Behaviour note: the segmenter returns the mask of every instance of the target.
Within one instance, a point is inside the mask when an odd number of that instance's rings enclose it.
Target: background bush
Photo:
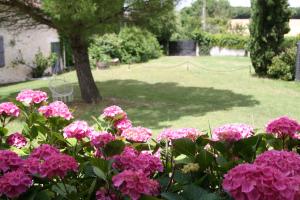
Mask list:
[[[89,50],[90,59],[93,66],[95,66],[96,62],[99,61],[107,62],[113,58],[119,58],[122,63],[134,63],[145,62],[151,59],[160,57],[162,53],[161,48],[157,40],[153,34],[145,30],[140,29],[135,27],[126,27],[121,30],[119,34],[106,34],[103,36],[98,36],[94,38]]]
[[[56,62],[57,58],[56,54],[53,54],[53,53],[48,57],[44,56],[42,52],[39,50],[35,55],[35,59],[33,63],[34,65],[34,67],[32,69],[32,77],[34,78],[38,78],[42,77],[45,71],[48,67],[50,67]]]
[[[223,34],[211,34],[203,32],[195,32],[193,38],[198,43],[200,52],[200,55],[209,55],[209,52],[212,47],[216,46],[224,48],[233,49],[247,49],[249,38],[248,36],[235,35]]]
[[[295,79],[295,73],[296,53],[296,47],[292,48],[287,49],[280,54],[281,55],[276,56],[272,59],[272,63],[270,67],[268,69],[268,76],[272,78],[279,79],[283,80],[290,81]]]

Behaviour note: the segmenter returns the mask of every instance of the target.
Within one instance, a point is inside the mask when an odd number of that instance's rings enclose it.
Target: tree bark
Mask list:
[[[88,44],[80,37],[71,37],[70,40],[71,46],[73,53],[74,57],[75,67],[78,79],[82,99],[87,103],[98,103],[102,98],[99,91],[98,90],[91,71],[88,53]]]

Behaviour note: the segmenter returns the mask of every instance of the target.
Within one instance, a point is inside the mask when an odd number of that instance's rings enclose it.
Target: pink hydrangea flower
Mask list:
[[[272,150],[271,150],[270,150],[259,155],[256,159],[254,163],[254,164],[258,165],[267,166],[274,168],[282,172],[284,175],[292,177],[295,176],[300,176],[300,155],[294,152]]]
[[[77,138],[75,139],[80,140],[91,135],[93,131],[93,129],[88,126],[87,122],[83,121],[76,121],[72,123],[71,124],[64,128],[64,132],[63,134],[65,138]]]
[[[155,196],[159,194],[159,184],[158,182],[147,177],[147,175],[143,173],[144,172],[140,170],[136,171],[130,170],[126,170],[116,175],[112,178],[113,184],[116,187],[121,191],[123,195],[127,195],[128,196],[133,200],[137,200],[143,195],[150,195]]]
[[[236,200],[256,200],[260,199],[269,200],[296,200],[300,198],[299,193],[300,183],[299,178],[287,177],[277,170],[272,167],[262,166],[251,164],[242,164],[232,169],[224,176],[223,184],[223,189],[228,192]]]
[[[288,118],[289,117],[284,116],[282,117],[280,117],[269,122],[266,126],[266,132],[270,134],[274,134],[276,137],[281,138],[288,136],[292,137],[293,138],[299,138],[298,134],[300,131],[300,125],[296,120]]]
[[[121,132],[127,129],[132,128],[132,123],[129,119],[125,118],[124,119],[120,119],[120,120],[114,122],[114,127],[119,131],[117,132]]]
[[[5,102],[0,104],[0,115],[3,115],[11,117],[18,117],[20,113],[20,111],[18,107],[14,104],[11,102]]]
[[[60,101],[55,101],[46,106],[42,106],[37,110],[47,118],[54,117],[60,117],[65,119],[68,120],[72,119],[73,117],[72,113],[70,112],[68,107],[64,102]]]
[[[157,137],[157,141],[159,142],[163,140],[171,141],[172,140],[180,139],[181,137],[181,136],[176,130],[170,129],[166,129],[162,131]]]
[[[24,161],[22,168],[24,172],[25,172],[30,175],[34,175],[39,174],[42,172],[40,171],[41,163],[42,163],[40,159],[36,158],[30,158],[30,157],[25,160]]]
[[[38,104],[47,100],[48,98],[47,93],[46,93],[42,91],[37,90],[33,90],[27,89],[29,90],[24,90],[19,93],[16,98],[17,101],[21,102],[26,105]]]
[[[250,126],[246,124],[227,124],[213,130],[212,140],[217,141],[227,141],[231,142],[233,141],[237,141],[241,139],[250,137],[253,135],[254,131],[254,129]]]
[[[25,137],[21,134],[17,132],[16,133],[9,135],[6,141],[8,145],[18,147],[16,148],[21,148],[25,146],[26,146],[27,142]]]
[[[57,154],[51,156],[41,164],[40,169],[40,173],[42,177],[46,177],[50,179],[56,176],[63,178],[66,176],[68,171],[70,171],[77,172],[78,168],[78,164],[74,158],[68,155],[62,154]]]
[[[105,131],[103,132],[99,132],[93,131],[89,136],[90,139],[93,146],[95,146],[97,148],[101,148],[103,147],[108,143],[114,140],[115,140],[115,138],[112,134]]]
[[[109,193],[109,191],[104,188],[100,188],[96,193],[96,200],[116,200],[117,198],[115,194]]]
[[[13,171],[19,169],[23,164],[23,160],[14,152],[7,150],[0,150],[0,171],[4,173],[9,171]]]
[[[42,144],[42,145],[32,151],[29,157],[30,158],[36,158],[40,160],[46,160],[50,157],[54,155],[56,155],[60,154],[60,151],[56,148],[50,145],[46,144]]]
[[[117,120],[122,119],[128,115],[118,106],[114,105],[109,107],[108,107],[104,109],[103,114],[102,114],[105,118],[113,120]]]
[[[163,170],[163,166],[161,160],[157,157],[147,152],[141,152],[141,153],[137,151],[131,147],[126,147],[122,153],[121,155],[118,155],[114,157],[115,160],[114,167],[120,170],[134,170],[134,171],[138,170],[142,170],[145,174],[149,175],[152,174],[157,171],[162,172]]]
[[[183,138],[188,138],[194,141],[200,136],[204,134],[198,130],[194,128],[180,128],[182,129],[178,129],[177,131],[180,136],[181,134]]]
[[[32,179],[22,171],[20,170],[16,170],[18,171],[9,172],[3,175],[0,179],[0,194],[4,194],[5,195],[9,198],[15,198],[19,197],[22,193],[25,193],[32,184]]]
[[[171,129],[166,129],[161,132],[157,137],[157,141],[161,142],[159,141],[165,140],[170,141],[182,138],[188,138],[194,141],[200,136],[204,134],[198,130],[194,128],[182,128],[180,129],[175,130]]]
[[[137,142],[146,142],[151,138],[152,134],[151,130],[143,127],[131,127],[133,128],[125,129],[121,134],[121,136],[126,138],[128,141]]]

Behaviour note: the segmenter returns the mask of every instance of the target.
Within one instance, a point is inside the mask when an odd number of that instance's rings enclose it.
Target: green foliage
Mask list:
[[[41,51],[39,50],[37,54],[35,55],[35,59],[33,65],[34,63],[34,68],[32,68],[32,77],[34,78],[38,78],[43,76],[45,70],[49,67],[50,67],[56,62],[57,58],[56,54],[54,54],[52,53],[49,57],[45,57]]]
[[[133,11],[130,14],[133,19],[134,19],[130,24],[147,30],[152,33],[153,33],[160,43],[160,44],[165,45],[170,39],[172,35],[177,29],[175,10],[175,5],[173,1],[149,1],[149,4],[148,4],[146,9],[151,9],[151,7],[158,7],[160,4],[161,9],[156,11],[156,15],[152,15],[154,14],[150,12],[147,13],[143,12],[144,13]],[[134,7],[138,10],[140,9],[139,7],[145,5],[139,4]]]
[[[267,76],[268,66],[271,65],[273,57],[274,57],[280,53],[281,48],[284,38],[284,34],[289,33],[289,28],[288,24],[291,13],[288,2],[287,0],[270,0],[266,1],[254,0],[252,3],[252,15],[250,27],[250,32],[251,36],[250,41],[250,54],[253,66],[257,75],[262,76]]]
[[[249,19],[251,16],[251,8],[249,7],[233,7],[231,8],[232,12],[232,18],[235,19]]]
[[[199,51],[200,55],[209,55],[210,50],[213,46],[213,40],[212,35],[209,34],[204,32],[195,32],[193,36],[193,38],[196,42],[197,41],[199,47]]]
[[[251,16],[251,8],[249,7],[233,7],[231,8],[232,12],[232,18],[237,19],[249,19]],[[288,8],[291,10],[292,14],[291,18],[294,19],[300,19],[300,8],[294,7],[290,7],[292,8]]]
[[[221,33],[226,32],[229,21],[231,17],[231,9],[228,0],[207,0],[206,9],[207,13],[206,22],[206,31],[212,33]],[[182,29],[179,36],[175,39],[181,39],[192,38],[192,33],[197,30],[202,30],[201,18],[200,14],[203,6],[202,0],[198,0],[193,3],[191,7],[188,7],[181,10],[180,15],[180,23],[179,25]]]
[[[96,62],[100,61],[105,62],[107,62],[111,60],[111,58],[121,58],[122,56],[121,45],[121,41],[117,34],[106,34],[105,35],[98,37],[95,38],[91,44],[89,50],[89,55],[92,66],[96,67]]]
[[[284,39],[284,41],[282,45],[282,49],[284,50],[288,48],[292,48],[297,46],[297,42],[299,42],[300,40],[300,35],[296,36],[286,36]]]
[[[291,7],[292,13],[292,18],[295,19],[300,19],[300,8],[298,7],[293,7],[292,9]]]
[[[296,55],[296,51],[297,53],[296,47],[292,48],[287,49],[280,54],[281,55],[276,56],[272,59],[272,63],[270,67],[268,69],[268,76],[272,78],[279,79],[287,81],[291,81],[295,79],[295,73]]]
[[[121,62],[126,63],[132,63],[145,62],[150,59],[157,58],[161,56],[161,51],[160,46],[156,38],[148,31],[144,30],[134,27],[128,28],[123,28],[118,35],[114,34],[107,34],[101,37],[96,37],[93,41],[89,49],[90,60],[94,66],[97,61],[108,61],[112,58],[119,58]]]
[[[126,63],[139,62],[145,62],[149,60],[149,59],[158,58],[161,54],[160,46],[155,37],[149,32],[138,28],[133,27],[131,28],[123,28],[120,33],[119,36],[121,40],[121,43],[122,49],[125,53],[124,57],[122,57],[122,61]],[[128,56],[126,56],[127,53]]]
[[[223,34],[210,34],[203,32],[194,32],[193,37],[193,39],[197,41],[199,46],[201,56],[202,55],[209,55],[209,52],[212,47],[216,46],[231,49],[247,49],[248,45],[249,38],[246,36],[237,35]]]

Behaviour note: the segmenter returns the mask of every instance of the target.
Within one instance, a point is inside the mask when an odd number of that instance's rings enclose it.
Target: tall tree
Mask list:
[[[214,33],[223,32],[231,16],[231,8],[228,0],[206,0],[205,4],[206,14],[206,18],[205,23],[206,25],[205,30]],[[203,21],[202,18],[203,6],[204,0],[198,0],[193,3],[191,7],[184,8],[180,13],[181,23],[182,28],[185,33],[185,37],[191,37],[191,33],[195,30],[203,28],[201,22]]]
[[[251,38],[250,41],[250,54],[253,66],[257,75],[262,76],[266,76],[267,74],[268,66],[272,63],[272,58],[280,53],[282,44],[284,39],[284,35],[289,32],[289,20],[291,16],[291,11],[289,8],[288,0],[252,0],[251,4],[252,10],[250,29]]]
[[[177,26],[176,22],[175,7],[175,3],[171,2],[165,2],[164,11],[156,15],[154,15],[151,13],[132,12],[131,16],[132,16],[133,21],[132,22],[133,25],[141,27],[146,29],[154,34],[160,43],[162,45],[166,48],[164,49],[167,50],[168,43],[173,33],[176,32]]]
[[[164,11],[165,7],[175,0],[153,0],[149,1],[139,0],[113,0],[113,4],[111,0],[0,0],[0,21],[2,25],[19,24],[23,27],[30,24],[34,25],[41,24],[46,25],[57,30],[62,35],[68,39],[74,55],[76,70],[82,98],[87,103],[97,102],[101,100],[101,96],[94,81],[90,66],[88,54],[89,38],[94,34],[99,34],[113,31],[117,31],[121,24],[125,21],[130,21],[134,18],[130,17],[132,12],[149,13],[155,16],[157,14]]]

